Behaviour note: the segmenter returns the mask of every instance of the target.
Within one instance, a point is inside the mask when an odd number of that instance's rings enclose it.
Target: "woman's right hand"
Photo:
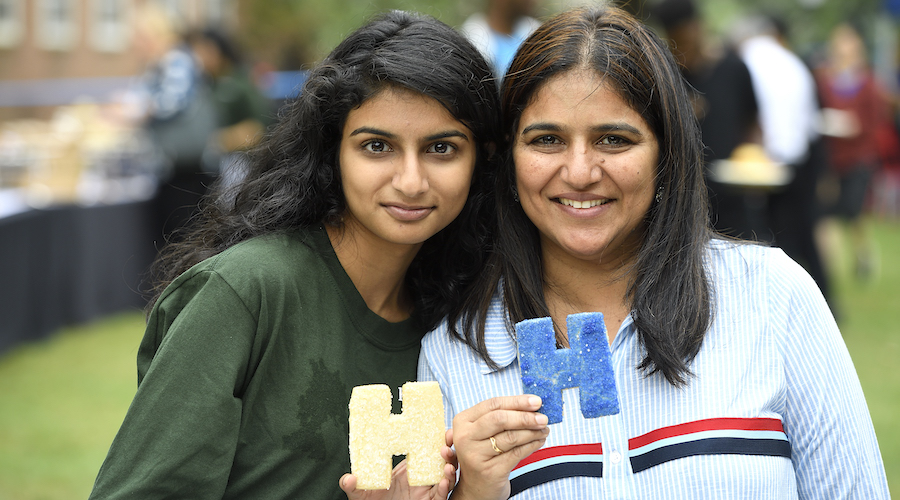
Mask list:
[[[454,500],[468,498],[488,500],[508,498],[510,493],[509,474],[520,461],[543,446],[549,433],[548,420],[546,416],[535,412],[541,407],[541,398],[531,395],[490,398],[458,414],[453,420],[452,434],[450,438],[455,445],[460,475],[452,496]]]

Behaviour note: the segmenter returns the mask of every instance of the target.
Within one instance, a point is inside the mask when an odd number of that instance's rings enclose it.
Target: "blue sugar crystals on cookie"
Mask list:
[[[585,419],[616,414],[620,411],[608,340],[602,313],[580,313],[567,316],[567,330],[570,347],[565,349],[557,349],[551,317],[525,320],[516,324],[519,364],[525,393],[534,394],[542,398],[543,405],[540,411],[548,417],[550,424],[562,422],[563,418],[563,389],[579,387],[581,412]]]

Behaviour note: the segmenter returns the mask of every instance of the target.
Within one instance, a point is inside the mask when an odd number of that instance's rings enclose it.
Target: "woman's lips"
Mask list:
[[[566,197],[557,197],[552,199],[562,211],[571,217],[589,219],[600,215],[608,210],[614,200],[609,198],[597,198],[578,200]]]
[[[559,197],[561,198],[556,198],[559,203],[568,206],[578,209],[586,209],[605,204],[611,201],[610,199],[594,199],[581,201],[567,198]]]
[[[395,219],[406,222],[411,222],[423,219],[433,211],[435,207],[411,206],[388,204],[383,204],[385,208]]]

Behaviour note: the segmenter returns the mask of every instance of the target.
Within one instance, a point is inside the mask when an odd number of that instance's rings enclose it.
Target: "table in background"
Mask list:
[[[144,308],[145,299],[141,292],[155,252],[152,234],[153,200],[118,204],[89,206],[68,206],[26,211],[0,218],[0,354],[22,342],[42,339],[62,327],[92,320],[113,313]]]

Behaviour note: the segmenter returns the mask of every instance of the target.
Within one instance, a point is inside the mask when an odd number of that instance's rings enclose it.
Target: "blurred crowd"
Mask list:
[[[652,7],[648,21],[657,27],[681,62],[685,77],[696,90],[695,111],[700,121],[705,145],[711,221],[719,231],[728,235],[777,245],[809,271],[835,310],[828,272],[844,245],[851,249],[855,275],[864,281],[872,277],[877,263],[876,254],[863,214],[870,211],[895,218],[899,213],[900,165],[898,134],[900,111],[896,81],[883,81],[874,70],[861,28],[848,20],[837,25],[814,52],[800,54],[791,46],[790,27],[781,17],[761,14],[744,17],[722,36],[712,37],[700,7],[692,0],[663,0]]]
[[[722,233],[778,245],[807,269],[830,300],[828,271],[837,251],[845,246],[851,248],[856,276],[868,280],[877,270],[877,254],[866,226],[866,213],[900,217],[900,91],[900,74],[887,78],[875,72],[864,28],[848,21],[835,26],[828,40],[822,40],[815,50],[800,54],[791,46],[790,25],[776,15],[745,16],[723,35],[715,35],[696,0],[662,0],[645,4],[646,21],[668,40],[696,94],[694,106],[702,127],[712,224]],[[233,182],[239,175],[243,152],[254,145],[274,117],[280,103],[265,94],[267,74],[256,71],[230,34],[218,28],[180,26],[167,12],[148,1],[134,17],[133,42],[145,68],[138,84],[104,104],[78,103],[59,107],[51,120],[22,120],[0,123],[0,216],[10,211],[3,200],[11,196],[24,198],[28,207],[70,202],[88,203],[151,198],[157,200],[157,237],[170,239],[197,208],[197,202],[213,181]],[[488,57],[500,79],[520,42],[538,25],[541,11],[536,0],[490,0],[458,28]]]
[[[132,15],[132,45],[143,69],[130,86],[117,91],[108,101],[85,100],[57,107],[49,120],[30,118],[0,122],[0,217],[32,207],[74,203],[91,204],[154,199],[156,204],[154,239],[159,242],[172,238],[196,210],[198,201],[217,178],[239,173],[241,154],[255,144],[275,114],[277,102],[266,95],[263,75],[255,74],[231,35],[219,27],[187,27],[158,3],[140,3]]]
[[[159,206],[158,223],[164,237],[169,240],[193,215],[201,198],[216,177],[238,175],[241,152],[253,146],[271,120],[274,110],[250,72],[237,45],[222,31],[215,28],[204,28],[182,32],[164,10],[153,4],[144,4],[136,16],[135,42],[140,54],[145,58],[147,68],[138,96],[139,109],[136,113],[149,137],[163,154],[157,198]]]

